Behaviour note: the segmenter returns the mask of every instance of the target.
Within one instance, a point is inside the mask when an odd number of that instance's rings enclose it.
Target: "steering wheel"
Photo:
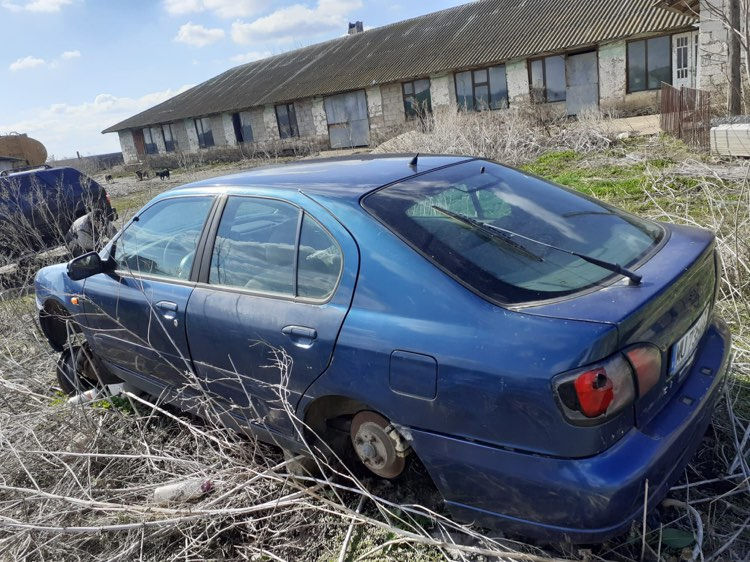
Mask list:
[[[168,240],[164,247],[162,254],[162,258],[161,262],[162,270],[168,261],[167,257],[169,249],[175,241],[176,235]],[[189,253],[187,249],[178,242],[174,246],[180,246],[184,252]]]
[[[176,271],[177,278],[184,279],[191,273],[188,269],[186,272],[187,267],[192,264],[192,259],[195,254],[195,249],[183,257],[180,262]]]

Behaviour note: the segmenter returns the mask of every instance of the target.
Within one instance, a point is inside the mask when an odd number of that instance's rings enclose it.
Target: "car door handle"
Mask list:
[[[155,306],[160,309],[165,311],[176,312],[178,311],[178,306],[176,303],[169,301],[158,301]]]
[[[317,338],[317,332],[315,329],[307,327],[290,325],[283,328],[282,333],[290,337],[294,342],[302,342],[310,344]]]

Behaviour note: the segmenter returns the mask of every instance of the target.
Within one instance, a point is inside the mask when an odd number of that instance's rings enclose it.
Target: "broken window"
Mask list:
[[[542,58],[530,60],[530,79],[532,100],[539,102],[554,102],[566,100],[566,81],[565,58],[563,55],[555,55]]]
[[[402,85],[403,91],[404,106],[407,119],[413,119],[419,115],[423,115],[432,111],[430,89],[430,79],[422,79],[403,83]]]
[[[157,154],[158,152],[157,146],[154,140],[151,128],[144,128],[143,131],[145,150],[145,154]]]
[[[235,136],[237,143],[253,142],[253,133],[250,121],[249,113],[245,112],[238,112],[233,114],[232,115],[232,119]]]
[[[214,141],[211,128],[210,120],[207,116],[202,118],[198,118],[194,120],[196,132],[198,139],[199,148],[208,148],[214,146]]]
[[[275,106],[280,138],[282,139],[299,137],[299,131],[297,123],[295,108],[293,103],[288,103]]]
[[[164,124],[161,128],[163,138],[166,152],[172,152],[176,150],[177,146],[177,142],[173,133],[172,126],[171,124]]]
[[[628,42],[627,51],[627,76],[628,92],[634,92],[659,89],[662,82],[672,84],[671,59],[671,36],[665,36],[652,38]]]
[[[457,100],[459,107],[469,110],[500,109],[508,107],[508,95],[505,64],[472,71],[460,72],[455,75]]]

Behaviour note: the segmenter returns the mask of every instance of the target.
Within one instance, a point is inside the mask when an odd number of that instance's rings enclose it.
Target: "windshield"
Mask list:
[[[643,220],[540,179],[490,162],[475,161],[432,172],[376,191],[363,200],[364,208],[427,258],[461,282],[492,300],[510,304],[561,297],[604,283],[615,276],[611,271],[562,250],[629,268],[647,255],[663,237],[663,229],[656,224]]]

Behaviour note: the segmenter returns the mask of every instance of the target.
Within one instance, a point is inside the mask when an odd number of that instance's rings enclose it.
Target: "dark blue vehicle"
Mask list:
[[[0,174],[0,257],[12,258],[66,244],[66,236],[75,220],[94,211],[100,224],[108,224],[117,217],[105,189],[95,181],[77,170],[69,167],[45,167],[24,171]]]
[[[712,232],[643,220],[597,201],[496,163],[469,158],[384,156],[308,162],[213,179],[168,191],[151,201],[102,252],[41,270],[35,280],[42,327],[57,350],[66,344],[60,317],[76,318],[92,352],[108,374],[154,395],[165,395],[191,409],[207,392],[223,405],[224,421],[292,451],[303,451],[280,395],[309,427],[343,457],[355,459],[375,474],[391,479],[402,472],[410,454],[422,462],[455,517],[542,538],[594,543],[627,530],[642,513],[647,480],[649,509],[657,505],[693,455],[709,423],[728,370],[731,334],[713,311],[719,283],[719,264]],[[273,350],[284,350],[292,362],[288,379],[270,365]]]

